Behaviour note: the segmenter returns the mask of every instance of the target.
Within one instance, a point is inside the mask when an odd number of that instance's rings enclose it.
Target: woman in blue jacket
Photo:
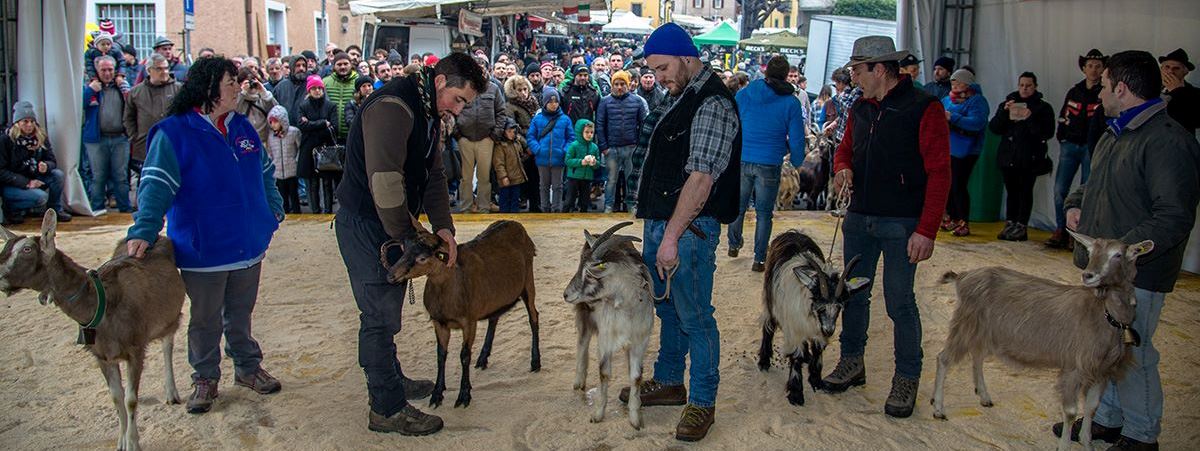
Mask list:
[[[193,393],[186,404],[189,413],[207,413],[216,397],[221,364],[220,342],[224,333],[227,354],[234,362],[234,383],[262,394],[278,392],[282,385],[261,367],[262,351],[251,335],[250,316],[256,302],[262,261],[273,234],[284,217],[281,197],[273,181],[274,165],[265,152],[257,131],[244,116],[235,112],[239,87],[235,81],[236,69],[231,61],[219,57],[202,59],[189,69],[187,80],[169,107],[168,116],[152,128],[147,136],[148,151],[138,192],[139,209],[127,234],[128,255],[139,258],[155,243],[167,217],[167,235],[174,244],[177,263],[191,301],[188,331],[188,360],[193,369]]]
[[[543,212],[561,212],[563,205],[563,188],[566,147],[576,139],[572,126],[571,119],[561,112],[558,93],[547,92],[543,97],[543,109],[532,119],[527,136],[527,142],[537,164],[540,183],[540,201]]]
[[[942,225],[943,230],[952,231],[954,236],[966,236],[970,234],[968,222],[970,210],[970,201],[967,184],[974,166],[982,150],[985,129],[988,123],[989,108],[987,100],[983,97],[980,86],[975,83],[974,74],[966,69],[958,69],[951,77],[951,93],[942,99],[950,129],[951,162],[952,178],[946,213]]]

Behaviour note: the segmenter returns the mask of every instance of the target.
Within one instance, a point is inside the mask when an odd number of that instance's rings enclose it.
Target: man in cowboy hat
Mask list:
[[[866,343],[871,287],[881,253],[884,260],[884,294],[888,315],[894,323],[895,371],[884,411],[887,415],[900,418],[911,416],[915,402],[922,364],[921,323],[913,289],[916,265],[932,256],[938,225],[945,207],[950,185],[949,130],[942,105],[935,97],[914,87],[910,77],[900,75],[898,61],[910,54],[906,51],[897,51],[891,37],[869,36],[856,40],[848,67],[864,93],[849,111],[845,134],[834,157],[835,191],[848,190],[852,199],[843,223],[845,260],[862,259],[847,270],[850,277],[868,278],[867,287],[851,297],[844,309],[840,361],[832,373],[823,380],[828,392],[841,392],[853,386],[866,384],[863,356]]]
[[[1163,91],[1168,101],[1168,114],[1190,132],[1194,134],[1200,123],[1200,89],[1184,81],[1189,72],[1195,69],[1194,64],[1189,61],[1187,53],[1180,48],[1158,58],[1162,75],[1163,85]]]
[[[1071,188],[1077,171],[1081,171],[1080,184],[1086,183],[1090,174],[1091,151],[1089,147],[1089,129],[1094,116],[1103,113],[1099,98],[1101,76],[1108,58],[1099,49],[1091,49],[1084,55],[1079,56],[1078,65],[1085,78],[1072,87],[1067,93],[1059,114],[1056,136],[1060,144],[1060,151],[1055,176],[1055,199],[1056,229],[1050,239],[1045,243],[1049,248],[1068,249],[1074,241],[1066,234],[1063,203]]]

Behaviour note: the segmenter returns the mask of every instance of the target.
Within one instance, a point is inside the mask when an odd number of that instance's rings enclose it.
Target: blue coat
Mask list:
[[[532,120],[527,135],[527,142],[535,160],[537,166],[564,167],[567,146],[575,140],[575,134],[572,128],[572,120],[560,111],[548,117],[544,110],[539,112]],[[550,122],[553,117],[557,117],[552,130],[546,133],[545,137],[539,138],[543,134],[543,130],[550,126]]]
[[[614,147],[636,145],[643,121],[649,112],[646,101],[635,95],[628,93],[624,96],[619,98],[614,95],[605,96],[600,102],[596,114],[596,144],[602,151]]]
[[[958,158],[981,154],[984,139],[983,135],[988,123],[990,111],[988,103],[978,85],[971,85],[975,93],[963,102],[958,104],[952,103],[950,94],[941,99],[945,109],[949,114],[951,156]]]
[[[84,121],[82,131],[82,143],[96,143],[100,142],[100,129],[98,117],[99,108],[104,96],[105,86],[98,92],[93,90],[86,83],[82,90],[82,102],[84,117]],[[115,86],[119,91],[122,85]],[[123,95],[121,99],[123,103],[125,99]]]
[[[790,152],[792,164],[798,166],[804,160],[805,146],[805,128],[802,106],[798,98],[790,93],[782,94],[769,87],[765,80],[757,80],[750,83],[736,94],[736,102],[742,122],[742,162],[774,166],[782,165],[784,156]]]

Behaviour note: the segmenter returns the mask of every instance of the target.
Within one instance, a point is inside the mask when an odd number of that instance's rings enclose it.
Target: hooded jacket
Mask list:
[[[982,149],[984,138],[983,133],[988,124],[989,106],[987,101],[983,96],[981,86],[972,83],[971,90],[975,93],[960,103],[954,103],[951,95],[947,95],[941,99],[944,109],[951,114],[949,122],[951,157],[961,158],[982,153]]]
[[[179,82],[173,81],[160,85],[155,85],[147,81],[137,85],[130,92],[124,113],[123,122],[127,134],[130,138],[132,145],[132,158],[139,161],[145,161],[147,150],[147,143],[146,138],[151,128],[162,119],[166,117],[168,109],[174,97],[178,93],[182,86]]]
[[[269,111],[269,118],[274,118],[283,124],[282,136],[278,135],[273,131],[268,131],[268,138],[264,143],[269,155],[275,166],[274,179],[281,179],[293,178],[297,176],[297,167],[301,134],[300,129],[289,125],[288,113],[282,105],[276,105]]]
[[[601,99],[596,114],[596,143],[599,148],[605,150],[615,147],[636,145],[643,121],[649,112],[646,102],[639,97],[627,92],[624,96],[609,95]]]
[[[495,143],[492,160],[492,164],[497,182],[503,187],[519,185],[528,181],[523,165],[523,159],[527,158],[528,147],[523,136],[516,134],[514,140],[510,141],[503,137]],[[506,185],[503,181],[506,176],[509,180]]]
[[[599,100],[598,90],[590,85],[579,85],[572,83],[567,88],[562,90],[561,107],[564,111],[573,121],[577,121],[581,119],[587,119],[590,121],[594,119]]]
[[[569,179],[584,180],[593,180],[596,168],[602,167],[598,146],[593,142],[584,138],[584,129],[588,126],[595,126],[592,122],[586,119],[579,119],[574,126],[575,140],[568,146],[565,157],[566,175]],[[589,155],[595,158],[596,166],[588,166],[583,164],[583,159]]]
[[[753,80],[735,96],[743,126],[742,133],[742,162],[773,166],[781,166],[784,156],[790,152],[792,165],[799,166],[805,158],[805,126],[801,102],[793,95],[792,86],[785,82],[769,79]]]
[[[566,146],[575,140],[575,135],[570,118],[562,112],[561,107],[553,113],[548,113],[544,108],[534,117],[526,137],[530,150],[534,155],[537,166],[562,167],[565,165]]]
[[[1042,99],[1042,93],[1036,92],[1029,98],[1021,98],[1016,91],[1006,97],[1005,102],[1001,102],[989,124],[989,130],[1002,137],[997,152],[997,163],[1000,169],[1007,170],[1030,171],[1036,161],[1047,158],[1047,146],[1046,141],[1054,137],[1055,129],[1054,113],[1052,107]],[[1030,117],[1019,121],[1012,120],[1003,105],[1009,100],[1019,103],[1025,103],[1031,112]]]
[[[295,64],[293,64],[293,72],[287,77],[277,83],[272,92],[277,104],[285,107],[289,113],[292,126],[299,126],[300,115],[298,109],[300,105],[304,100],[307,92],[306,87],[306,83],[309,73],[305,72],[298,73],[294,72]]]
[[[540,106],[537,97],[541,93],[533,91],[532,86],[526,79],[521,79],[514,77],[510,77],[505,83],[504,89],[506,98],[504,109],[507,116],[516,122],[518,128],[519,134],[524,135],[528,130],[533,117],[537,112]],[[529,85],[531,88],[528,101],[523,102],[519,100],[518,85]]]

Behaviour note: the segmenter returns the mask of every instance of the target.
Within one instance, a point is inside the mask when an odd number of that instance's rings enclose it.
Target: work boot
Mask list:
[[[830,393],[840,393],[845,391],[852,386],[860,386],[865,385],[865,366],[861,355],[856,357],[844,357],[840,359],[837,365],[831,374],[823,379],[823,391]]]
[[[1118,442],[1112,446],[1108,448],[1108,451],[1157,451],[1159,448],[1157,442],[1149,443],[1140,442],[1140,441],[1123,436],[1121,436]]]
[[[210,410],[215,399],[218,395],[218,381],[214,379],[197,378],[193,382],[194,391],[189,398],[186,407],[188,413],[195,414],[200,414],[208,412]]]
[[[1091,424],[1092,440],[1101,440],[1107,443],[1116,443],[1121,437],[1122,427],[1110,428],[1101,425],[1093,421]],[[1078,442],[1082,424],[1082,419],[1078,418],[1072,424],[1070,436],[1071,441]],[[1063,423],[1059,422],[1052,425],[1052,431],[1055,437],[1061,437],[1063,429]]]
[[[913,379],[898,375],[893,376],[891,391],[885,404],[885,413],[890,416],[898,418],[906,418],[912,415],[917,395],[919,383],[919,379]]]
[[[260,394],[271,394],[281,391],[281,385],[279,381],[260,367],[256,372],[248,376],[235,375],[235,385],[246,387]]]
[[[410,400],[417,400],[426,398],[430,396],[434,388],[434,383],[429,380],[420,380],[412,379],[402,376],[402,382],[405,392],[406,399]]]
[[[1071,243],[1071,239],[1064,229],[1059,228],[1054,231],[1050,239],[1045,242],[1045,246],[1056,249],[1068,249]]]
[[[669,406],[682,405],[686,404],[687,396],[686,388],[682,384],[678,385],[664,385],[652,379],[641,382],[641,394],[640,395],[643,406]],[[626,387],[621,389],[619,396],[620,401],[624,403],[628,403],[630,392],[630,388]]]
[[[764,272],[765,268],[763,262],[753,262],[751,270],[754,272]]]
[[[701,440],[705,438],[715,419],[715,407],[699,407],[692,404],[687,404],[684,408],[679,423],[677,424],[675,438],[681,441],[693,442]]]
[[[386,417],[373,411],[369,413],[368,429],[375,432],[396,433],[407,436],[422,436],[436,433],[443,428],[443,421],[440,417],[424,413],[408,403],[404,408],[390,417]]]

